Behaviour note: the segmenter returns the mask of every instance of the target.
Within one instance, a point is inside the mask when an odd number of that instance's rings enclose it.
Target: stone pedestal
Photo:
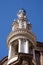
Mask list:
[[[32,54],[29,54],[19,53],[19,65],[33,65],[32,60]]]

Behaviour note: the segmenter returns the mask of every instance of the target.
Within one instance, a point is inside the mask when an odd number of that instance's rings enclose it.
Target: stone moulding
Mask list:
[[[16,29],[16,30],[10,33],[7,39],[7,42],[8,44],[12,42],[17,39],[22,38],[30,40],[33,44],[34,45],[36,45],[36,36],[30,31],[32,30],[24,29]]]

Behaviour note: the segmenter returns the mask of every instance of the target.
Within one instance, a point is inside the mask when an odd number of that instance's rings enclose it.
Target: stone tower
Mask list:
[[[9,51],[8,56],[8,65],[11,65],[11,63],[15,63],[12,65],[37,65],[33,62],[31,61],[34,60],[35,60],[34,48],[36,47],[36,38],[32,31],[31,30],[32,26],[30,22],[28,20],[26,15],[26,11],[23,9],[19,10],[19,12],[17,14],[18,18],[15,20],[14,21],[12,25],[12,30],[10,34],[8,35],[7,42]],[[17,63],[19,64],[16,64]]]

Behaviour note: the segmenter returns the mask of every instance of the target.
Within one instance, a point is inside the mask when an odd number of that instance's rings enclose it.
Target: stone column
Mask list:
[[[43,52],[40,52],[40,61],[41,65],[43,65]]]
[[[35,53],[35,50],[33,48],[33,61],[34,65],[36,65]]]
[[[25,51],[25,53],[29,53],[29,45],[28,40],[26,40]]]
[[[35,59],[35,50],[33,48],[33,59]]]
[[[18,52],[21,52],[21,39],[18,39],[19,43],[18,48]]]
[[[9,48],[8,59],[12,58],[11,57],[11,45],[10,43]]]
[[[8,59],[12,59],[15,55],[16,51],[15,52],[15,47],[12,46],[12,44],[9,44],[9,50]]]

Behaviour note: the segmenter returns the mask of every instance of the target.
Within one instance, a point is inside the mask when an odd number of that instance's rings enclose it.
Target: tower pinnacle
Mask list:
[[[26,15],[26,11],[24,9],[20,9],[22,10],[19,10],[18,15],[17,13],[18,17],[16,20],[15,19],[12,26],[12,30],[7,39],[8,46],[9,50],[8,59],[8,65],[13,62],[16,62],[18,60],[20,63],[22,60],[22,63],[21,64],[19,63],[19,65],[23,64],[25,65],[25,62],[26,61],[26,63],[29,63],[31,61],[29,59],[33,60],[32,59],[33,49],[35,48],[36,44],[36,38],[34,34],[32,32],[30,28],[31,28],[31,24],[29,22],[29,25],[27,19]],[[30,50],[31,50],[31,51],[30,52]],[[23,60],[22,59],[23,57]],[[32,64],[30,64],[30,65],[31,65]],[[26,59],[26,60],[25,60],[25,59]],[[28,64],[28,65],[29,65],[29,64]]]
[[[26,11],[24,9],[20,9],[18,13],[17,14],[18,18],[26,18]]]

